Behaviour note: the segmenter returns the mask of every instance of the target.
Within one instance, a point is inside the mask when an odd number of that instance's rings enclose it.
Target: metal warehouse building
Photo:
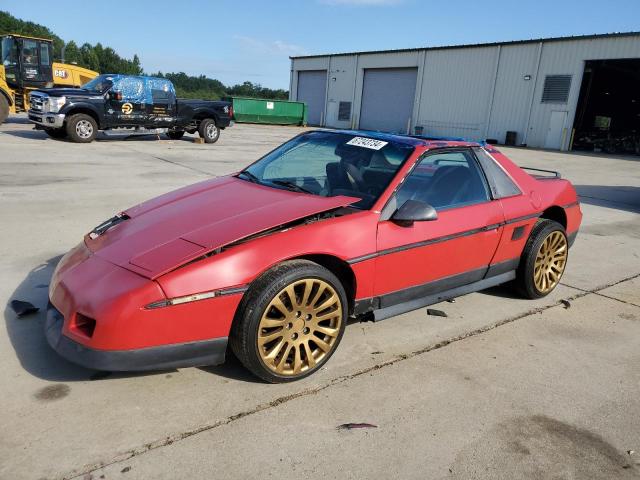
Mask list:
[[[494,139],[500,143],[564,150],[577,149],[616,152],[640,153],[640,32],[553,38],[499,43],[291,57],[290,99],[307,102],[309,124],[337,128],[353,128],[441,136],[456,136],[479,139]]]

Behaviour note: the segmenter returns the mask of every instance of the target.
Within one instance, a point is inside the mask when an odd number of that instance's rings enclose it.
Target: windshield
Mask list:
[[[400,167],[413,151],[413,147],[402,143],[371,138],[362,135],[321,131],[313,131],[298,136],[274,150],[239,174],[239,178],[278,188],[283,188],[323,196],[345,195],[361,198],[354,206],[365,209],[371,208],[393,178]]]
[[[112,78],[114,77],[107,75],[100,75],[95,78],[82,86],[81,88],[85,90],[93,91],[99,93],[103,93],[107,91],[113,85]]]

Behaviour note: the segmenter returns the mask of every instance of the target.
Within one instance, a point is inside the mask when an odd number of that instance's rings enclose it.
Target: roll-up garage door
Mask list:
[[[417,68],[392,68],[390,69],[365,69],[364,76],[360,120],[359,125],[361,129],[400,133],[406,133],[409,120],[412,115],[415,96],[417,73]]]
[[[326,92],[327,70],[316,70],[312,71],[298,71],[297,101],[304,102],[307,104],[307,112],[308,124],[318,126],[322,124],[326,97]]]

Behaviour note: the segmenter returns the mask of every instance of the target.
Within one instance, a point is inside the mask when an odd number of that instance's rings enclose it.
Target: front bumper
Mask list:
[[[170,369],[197,366],[218,365],[224,363],[228,337],[215,338],[208,340],[166,345],[128,350],[99,350],[89,348],[76,342],[62,333],[64,317],[52,304],[48,305],[45,326],[45,333],[48,343],[56,352],[69,361],[91,369],[106,371],[138,371]]]
[[[65,114],[44,113],[32,110],[28,110],[28,115],[29,121],[33,123],[42,127],[49,128],[61,128],[64,126]]]

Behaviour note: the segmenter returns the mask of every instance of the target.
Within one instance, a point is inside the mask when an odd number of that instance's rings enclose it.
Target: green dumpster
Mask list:
[[[234,120],[239,123],[254,123],[267,124],[290,125],[307,125],[307,110],[305,102],[297,102],[282,100],[274,100],[232,96],[222,99],[233,103]]]

